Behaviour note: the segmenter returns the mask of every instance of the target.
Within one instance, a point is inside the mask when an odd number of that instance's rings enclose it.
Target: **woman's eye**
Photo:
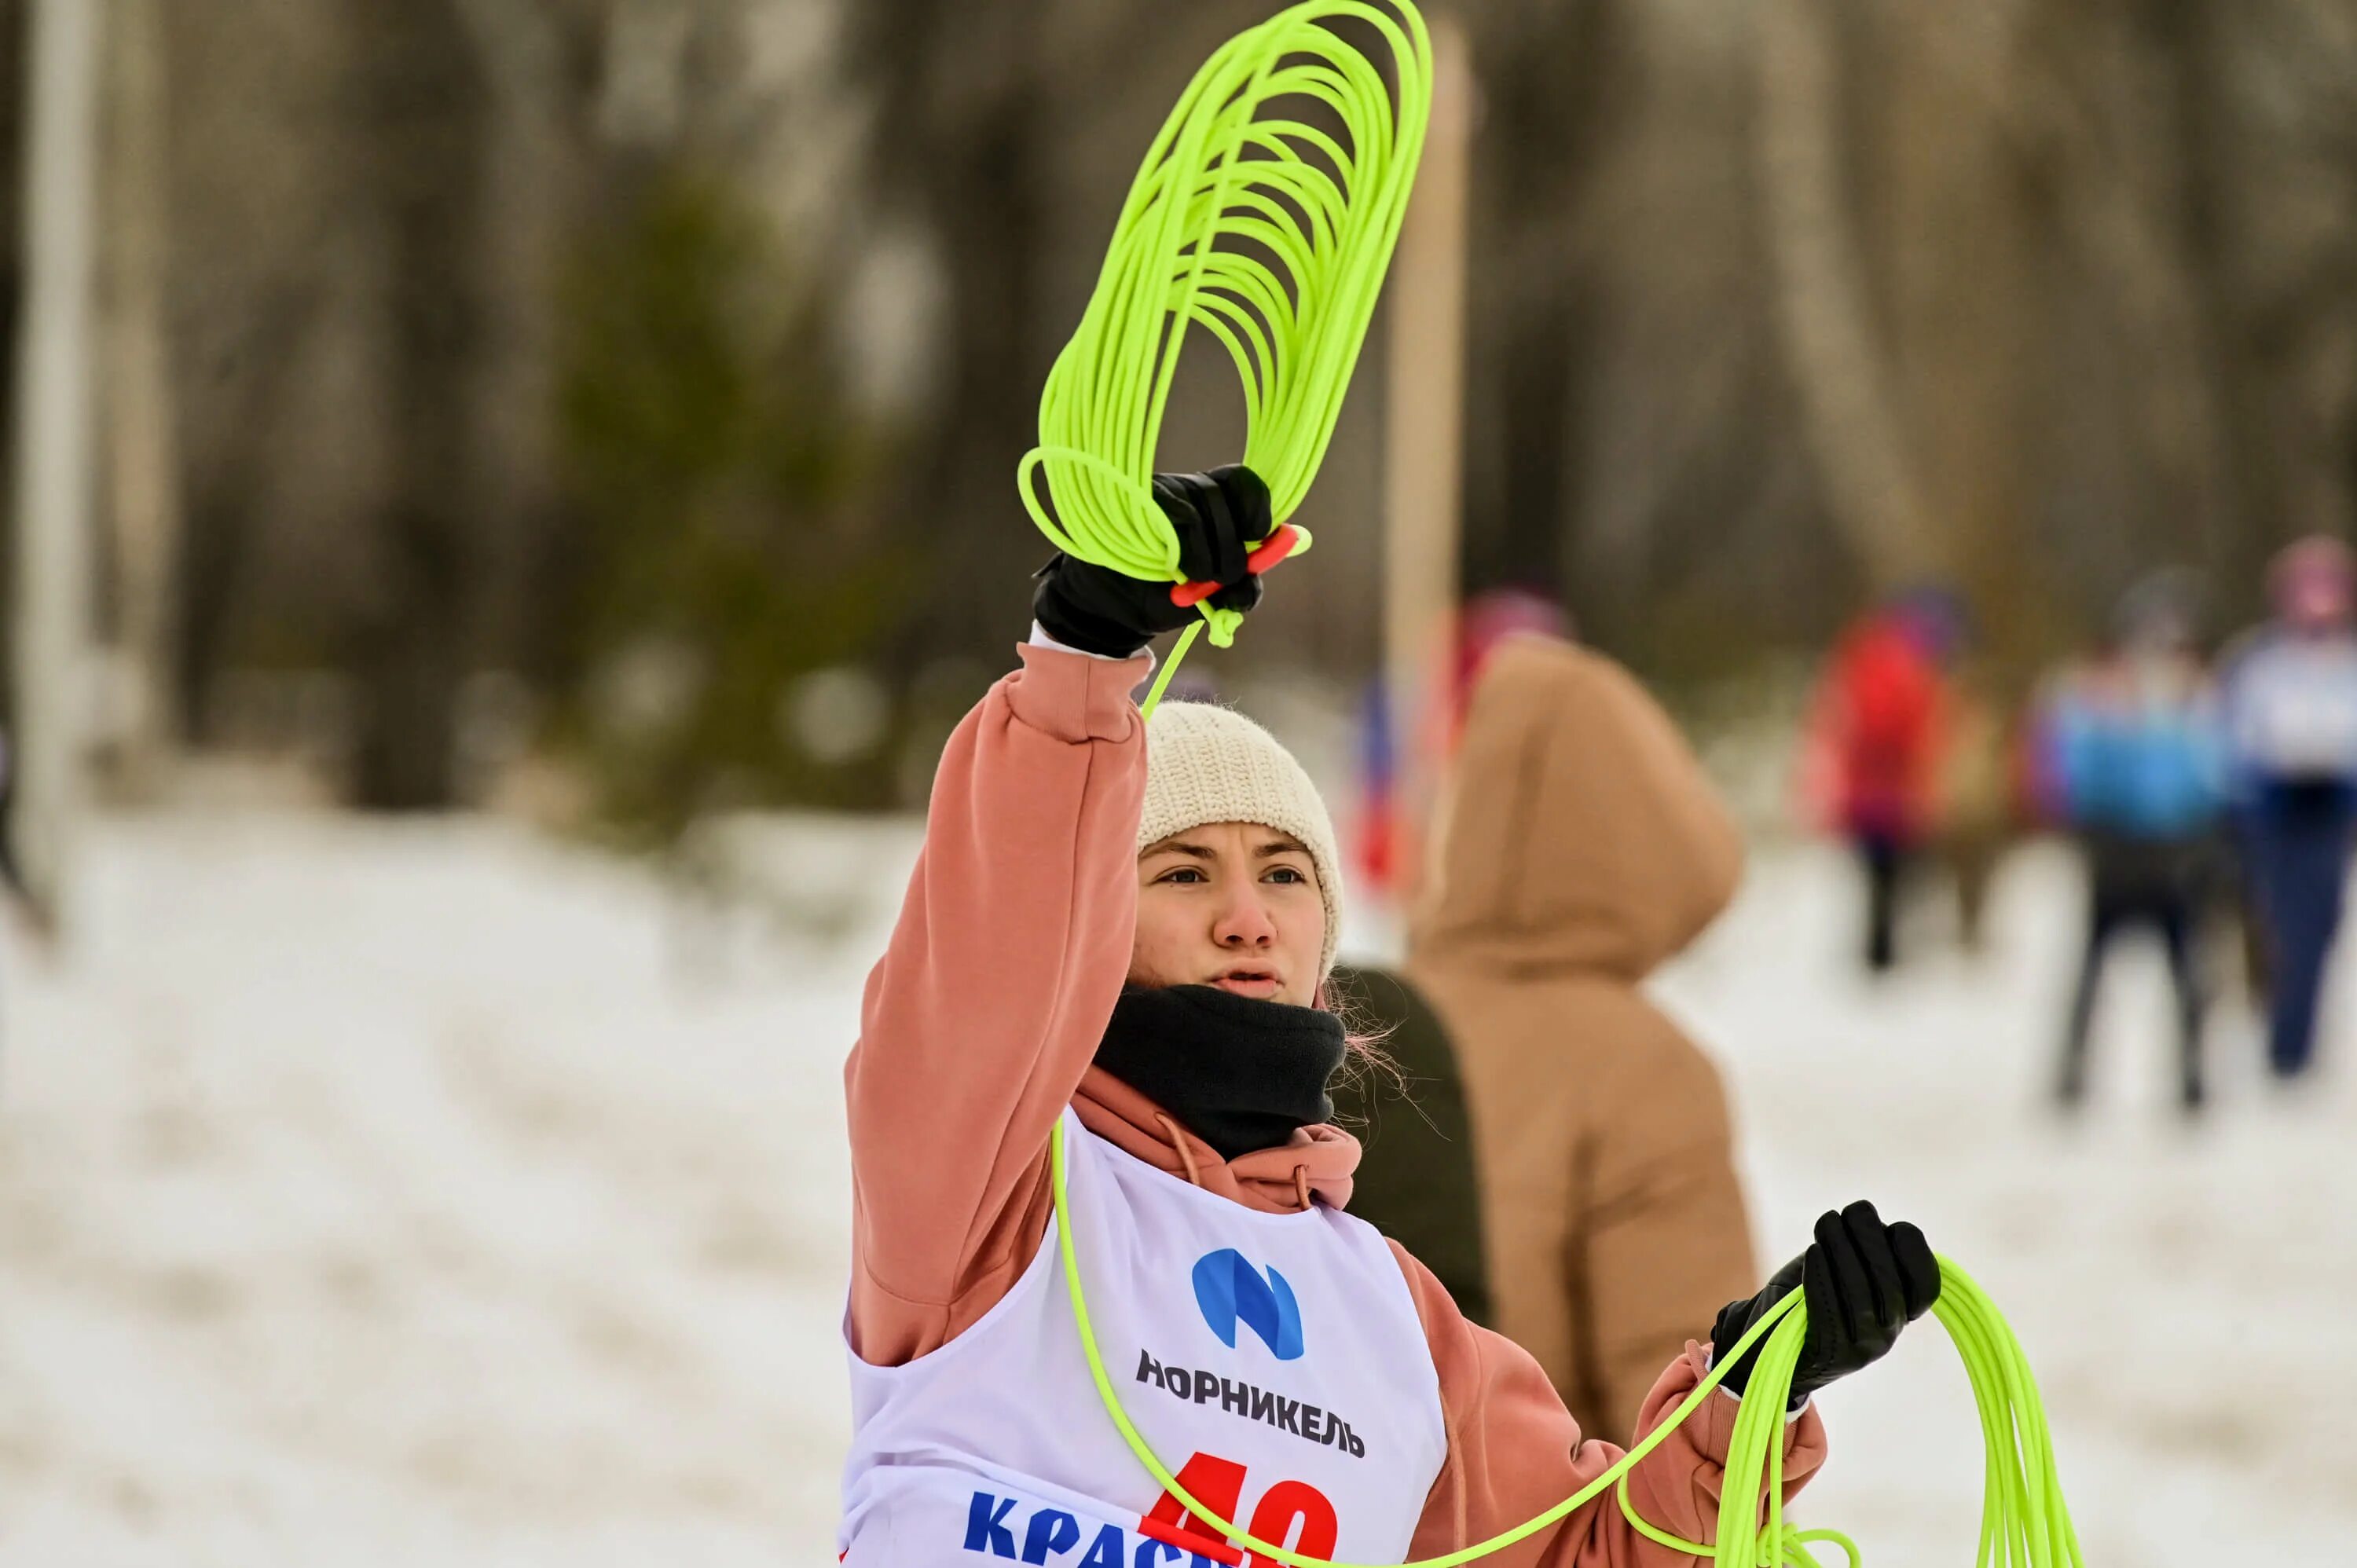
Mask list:
[[[1289,884],[1299,884],[1305,882],[1306,878],[1297,868],[1280,866],[1272,868],[1267,877],[1269,881]]]
[[[1197,868],[1181,866],[1166,873],[1156,880],[1166,884],[1187,883],[1200,883],[1205,880],[1201,872]]]

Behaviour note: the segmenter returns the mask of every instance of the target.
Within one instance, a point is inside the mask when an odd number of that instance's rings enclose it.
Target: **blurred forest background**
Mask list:
[[[1195,64],[1270,0],[107,0],[98,32],[96,727],[113,789],[135,796],[178,757],[214,749],[295,755],[360,806],[428,810],[534,785],[585,820],[659,843],[700,813],[742,804],[898,808],[920,798],[942,735],[1021,633],[1025,571],[1045,553],[1012,492],[1046,368],[1078,317],[1136,157]],[[2294,533],[2348,531],[2357,493],[2357,5],[2347,0],[1472,0],[1428,6],[1462,23],[1475,74],[1464,478],[1465,586],[1532,585],[1563,599],[1587,638],[1675,687],[1815,649],[1877,589],[1944,578],[1974,600],[1997,666],[2021,673],[2077,641],[2127,580],[2162,562],[2206,572],[2223,627],[2257,606],[2261,563]],[[1382,316],[1308,509],[1321,547],[1235,657],[1349,684],[1381,662]],[[0,0],[0,258],[23,252],[27,0]],[[1165,435],[1166,467],[1233,457],[1234,390],[1211,373],[1188,381]],[[0,335],[22,332],[11,278]]]

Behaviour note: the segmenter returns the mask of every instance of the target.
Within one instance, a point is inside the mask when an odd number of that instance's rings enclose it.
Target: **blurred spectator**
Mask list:
[[[1451,752],[1458,743],[1475,685],[1491,655],[1509,637],[1525,633],[1568,640],[1577,635],[1568,612],[1553,598],[1529,588],[1499,588],[1474,595],[1464,606],[1458,630],[1448,727]]]
[[[1405,776],[1425,770],[1403,766],[1412,757],[1437,770],[1456,754],[1472,688],[1494,648],[1512,634],[1530,633],[1566,639],[1576,635],[1570,615],[1558,602],[1531,588],[1490,589],[1469,598],[1456,619],[1445,669],[1427,683],[1409,733],[1400,733],[1388,684],[1381,676],[1369,683],[1361,700],[1359,802],[1353,823],[1353,861],[1362,886],[1389,897],[1413,900],[1416,870],[1426,847],[1415,841],[1415,823],[1424,819],[1426,801],[1401,799]]]
[[[1339,1009],[1354,1031],[1369,1032],[1394,1071],[1366,1064],[1346,1069],[1329,1087],[1338,1122],[1359,1133],[1364,1151],[1352,1190],[1350,1211],[1398,1241],[1434,1273],[1469,1319],[1487,1326],[1495,1325],[1487,1274],[1473,1135],[1465,1087],[1449,1035],[1424,996],[1405,977],[1384,970],[1342,965],[1330,982]]]
[[[2199,954],[2222,802],[2222,766],[2213,693],[2194,649],[2195,627],[2190,584],[2166,574],[2139,585],[2120,602],[2108,642],[2096,658],[2057,677],[2041,706],[2036,735],[2036,780],[2046,812],[2076,834],[2090,871],[2090,913],[2084,956],[2065,1030],[2056,1090],[2063,1105],[2075,1107],[2084,1097],[2088,1040],[2104,964],[2114,939],[2136,928],[2150,928],[2164,943],[2178,1000],[2180,1102],[2190,1112],[2202,1103],[2201,1030],[2207,1003]]]
[[[1713,1064],[1642,993],[1646,975],[1689,943],[1723,908],[1739,879],[1739,835],[1686,745],[1661,709],[1618,664],[1551,639],[1516,635],[1498,644],[1474,688],[1428,891],[1412,929],[1409,972],[1449,1029],[1470,1106],[1496,1327],[1535,1355],[1587,1432],[1628,1434],[1662,1358],[1707,1332],[1717,1305],[1752,1279],[1754,1262],[1722,1087]]]
[[[2003,705],[1973,672],[1963,672],[1949,685],[1949,739],[1938,757],[1934,786],[1932,846],[1937,858],[1953,878],[1957,903],[1959,941],[1968,953],[1982,950],[1988,889],[2015,830],[2011,735]]]
[[[1370,680],[1361,690],[1357,734],[1358,796],[1351,825],[1352,868],[1360,886],[1387,898],[1395,897],[1405,880],[1405,860],[1410,852],[1399,793],[1400,757],[1389,687],[1381,676]]]
[[[2341,919],[2357,806],[2357,637],[2352,633],[2352,565],[2350,550],[2338,540],[2313,535],[2287,547],[2271,567],[2275,620],[2250,634],[2230,660],[2223,682],[2230,775],[2236,822],[2270,974],[2270,1066],[2282,1079],[2301,1076],[2312,1061],[2321,985]]]
[[[1932,836],[1953,731],[1955,702],[1945,670],[1964,639],[1964,609],[1953,592],[1926,586],[1904,593],[1855,622],[1837,643],[1814,701],[1804,746],[1804,789],[1821,821],[1854,845],[1868,883],[1865,960],[1870,971],[1886,972],[1896,962],[1896,927],[1901,881]]]

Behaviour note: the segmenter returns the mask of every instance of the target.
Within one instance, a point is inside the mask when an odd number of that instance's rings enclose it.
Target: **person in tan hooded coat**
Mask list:
[[[1534,1355],[1584,1431],[1628,1432],[1666,1356],[1709,1329],[1715,1311],[1757,1274],[1744,1202],[1734,1169],[1727,1101],[1713,1063],[1641,990],[1647,974],[1690,942],[1727,904],[1740,876],[1740,835],[1670,719],[1622,667],[1556,639],[1522,634],[1499,645],[1472,695],[1431,881],[1412,931],[1410,969],[1454,1036],[1471,1114],[1495,1327]]]

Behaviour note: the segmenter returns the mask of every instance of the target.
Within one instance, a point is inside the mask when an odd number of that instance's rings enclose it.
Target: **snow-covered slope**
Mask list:
[[[872,831],[825,866],[839,941],[695,915],[640,871],[491,823],[389,826],[319,818],[187,816],[102,823],[92,847],[82,944],[61,963],[10,941],[0,968],[0,1564],[700,1564],[828,1562],[845,1402],[836,1338],[848,1208],[837,1076],[865,972],[905,867],[911,834]],[[2342,1092],[2277,1105],[2250,1074],[2247,1024],[2221,1026],[2220,1114],[2189,1133],[2166,1107],[2158,964],[2124,962],[2104,1032],[2098,1101],[2080,1129],[2060,1129],[2036,1100],[2072,951],[2077,886],[2059,854],[2019,859],[2000,888],[1996,950],[1978,964],[1943,955],[1878,988],[1845,968],[1852,893],[1837,858],[1807,849],[1767,856],[1735,912],[1663,987],[1727,1062],[1740,1101],[1765,1251],[1795,1250],[1818,1208],[1862,1193],[1921,1221],[2007,1309],[2040,1370],[2091,1563],[2334,1563],[2357,1515],[2357,1360],[2345,1323],[2357,1291],[2356,1111]],[[1874,1563],[1969,1563],[1976,1532],[1978,1438],[1960,1374],[1936,1330],[1915,1334],[1889,1367],[1827,1393],[1836,1455],[1807,1516],[1856,1530]]]
[[[83,950],[56,972],[16,951],[0,982],[0,1561],[11,1564],[760,1563],[828,1562],[845,1402],[837,1344],[848,1204],[837,1069],[855,1026],[859,961],[715,954],[734,933],[684,918],[641,874],[494,825],[397,827],[283,820],[111,824],[96,841]]]

